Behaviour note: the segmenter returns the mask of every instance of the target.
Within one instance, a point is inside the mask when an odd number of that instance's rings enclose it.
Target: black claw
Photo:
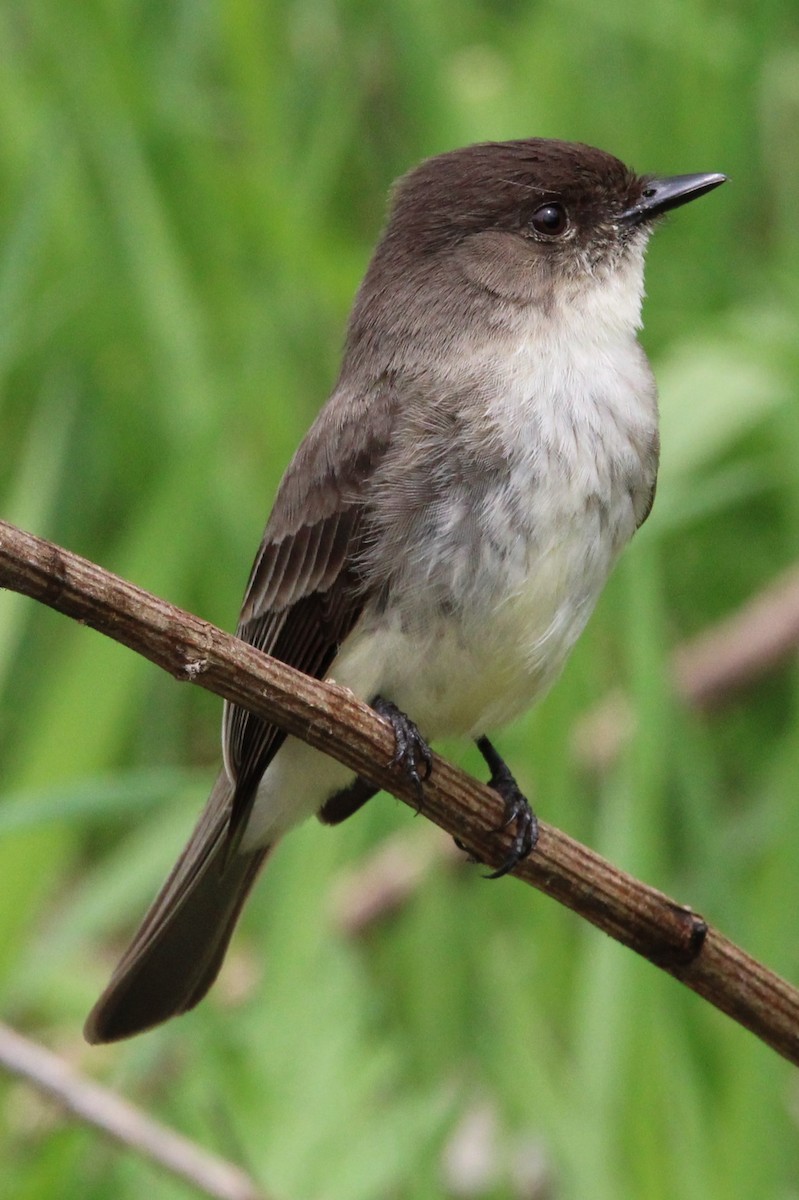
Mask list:
[[[453,835],[453,841],[457,849],[466,855],[466,861],[473,864],[481,861],[474,853],[464,842]]]
[[[418,800],[417,811],[421,811],[423,796],[423,781],[429,777],[432,767],[432,752],[412,720],[392,703],[379,696],[372,701],[372,708],[391,723],[395,737],[395,750],[389,764],[393,769],[403,772],[413,787]]]
[[[494,830],[500,833],[514,823],[516,830],[509,853],[499,868],[485,877],[491,879],[500,878],[511,871],[532,852],[538,839],[538,821],[526,798],[521,792],[513,776],[504,761],[487,738],[482,737],[475,742],[491,772],[491,777],[487,784],[500,795],[504,803],[503,822]]]
[[[505,828],[512,820],[516,822],[517,832],[513,840],[510,852],[501,865],[497,870],[486,875],[487,879],[497,879],[512,871],[520,862],[527,858],[532,851],[538,839],[538,821],[525,798],[520,793],[520,804],[501,828]]]

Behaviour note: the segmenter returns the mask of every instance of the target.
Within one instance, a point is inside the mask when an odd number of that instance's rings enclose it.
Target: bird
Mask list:
[[[488,735],[536,703],[548,691],[585,626],[618,555],[651,512],[659,457],[657,389],[640,341],[645,249],[659,217],[724,183],[722,173],[641,176],[610,154],[585,144],[529,138],[474,144],[429,158],[401,178],[392,191],[386,224],[353,304],[336,384],[284,473],[247,585],[236,634],[244,641],[317,679],[331,678],[374,707],[395,729],[396,763],[423,799],[432,739],[457,736],[476,741],[514,832],[510,853],[496,875],[512,870],[535,846],[537,819]],[[351,770],[235,704],[226,703],[223,718],[223,766],[190,839],[85,1023],[86,1040],[98,1044],[133,1036],[195,1007],[217,977],[244,902],[270,851],[284,834],[312,814],[333,825],[354,814],[378,790]]]

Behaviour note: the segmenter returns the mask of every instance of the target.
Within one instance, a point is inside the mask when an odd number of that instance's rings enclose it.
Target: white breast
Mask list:
[[[636,510],[653,483],[654,461],[642,462],[642,446],[650,453],[656,431],[656,397],[650,370],[631,333],[606,338],[602,347],[572,339],[568,356],[539,330],[479,365],[502,383],[492,399],[490,416],[501,431],[509,470],[504,481],[479,500],[470,516],[471,537],[464,538],[464,523],[443,507],[421,563],[415,558],[386,612],[367,614],[333,666],[332,676],[366,698],[382,693],[410,715],[429,737],[457,734],[479,735],[504,723],[536,701],[553,681],[586,623],[617,556],[637,527]]]

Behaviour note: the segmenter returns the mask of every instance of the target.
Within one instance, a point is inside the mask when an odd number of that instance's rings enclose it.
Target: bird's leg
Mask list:
[[[328,798],[322,806],[317,814],[320,821],[328,825],[336,825],[349,818],[380,790],[360,776],[356,776],[353,782],[347,787],[340,790]]]
[[[403,772],[414,788],[418,800],[417,811],[420,811],[423,797],[423,781],[429,777],[432,766],[432,755],[429,747],[412,720],[392,703],[378,695],[371,702],[371,707],[380,715],[389,721],[394,731],[395,739],[395,751],[389,765],[399,771]]]
[[[527,800],[520,790],[512,774],[506,764],[487,737],[476,738],[476,745],[491,772],[488,786],[502,798],[505,808],[503,823],[495,831],[500,832],[515,823],[516,831],[509,854],[498,870],[490,874],[487,878],[499,878],[512,870],[531,853],[538,839],[538,821]]]
[[[391,723],[395,736],[395,751],[389,765],[405,772],[416,792],[421,808],[422,792],[422,783],[429,775],[432,763],[432,756],[429,748],[413,722],[393,704],[377,696],[371,706]],[[359,775],[353,782],[327,799],[318,812],[319,819],[325,824],[336,825],[349,818],[380,790]],[[423,770],[420,776],[419,764]]]

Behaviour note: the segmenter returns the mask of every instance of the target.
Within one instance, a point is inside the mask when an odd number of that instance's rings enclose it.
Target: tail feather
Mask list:
[[[90,1043],[111,1042],[137,1034],[192,1008],[206,993],[217,976],[242,907],[270,847],[264,847],[230,857],[226,837],[231,787],[224,770],[220,775],[208,803],[184,851],[150,909],[85,1024],[84,1033]]]

